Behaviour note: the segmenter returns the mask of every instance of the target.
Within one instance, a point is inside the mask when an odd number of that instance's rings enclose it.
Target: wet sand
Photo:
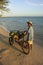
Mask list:
[[[16,43],[12,46],[9,45],[9,40],[8,42],[9,34],[8,36],[9,33],[4,30],[4,29],[0,27],[0,65],[43,65],[43,47],[41,47],[41,46],[36,44],[36,42],[34,42],[32,51],[27,55],[25,55],[22,51],[21,47]]]

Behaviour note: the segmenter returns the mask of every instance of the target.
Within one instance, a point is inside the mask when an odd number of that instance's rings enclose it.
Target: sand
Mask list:
[[[36,42],[34,42],[32,51],[27,55],[25,55],[22,51],[21,47],[16,43],[12,46],[9,45],[9,40],[8,42],[9,37],[9,33],[5,31],[1,26],[0,29],[0,65],[43,65],[43,47],[41,47],[41,46],[36,44]]]

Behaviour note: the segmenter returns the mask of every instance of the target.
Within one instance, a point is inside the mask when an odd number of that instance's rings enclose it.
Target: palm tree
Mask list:
[[[0,16],[4,15],[2,14],[4,10],[5,11],[8,12],[9,10],[7,7],[7,6],[9,2],[8,0],[0,0],[0,14],[1,12]]]

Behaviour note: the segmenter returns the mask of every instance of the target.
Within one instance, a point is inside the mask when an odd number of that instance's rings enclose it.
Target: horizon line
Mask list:
[[[43,16],[38,16],[34,15],[36,16],[4,16],[0,17],[0,18],[7,17],[43,17]]]

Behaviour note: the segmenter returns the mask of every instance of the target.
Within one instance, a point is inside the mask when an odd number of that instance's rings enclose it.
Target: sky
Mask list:
[[[43,16],[43,0],[9,0],[9,5],[7,6],[10,10],[10,11],[6,13],[5,11],[3,15],[4,16]]]

